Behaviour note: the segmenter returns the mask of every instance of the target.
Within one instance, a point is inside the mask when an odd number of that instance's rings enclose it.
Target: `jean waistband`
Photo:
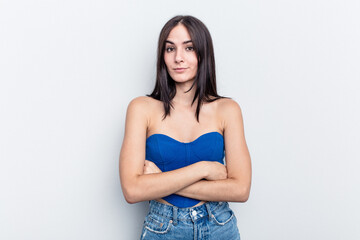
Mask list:
[[[228,206],[228,202],[206,202],[200,206],[184,208],[180,208],[159,202],[155,200],[150,201],[150,207],[149,211],[156,214],[160,215],[173,221],[173,224],[176,225],[178,221],[195,221],[200,218],[207,216],[210,218],[212,216],[212,212],[216,210],[220,206],[224,204]]]

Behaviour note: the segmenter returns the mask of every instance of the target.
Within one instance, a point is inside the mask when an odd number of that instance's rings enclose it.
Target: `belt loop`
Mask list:
[[[178,208],[175,206],[173,206],[173,225],[177,225],[177,218]]]
[[[210,209],[210,205],[207,201],[205,204],[208,214],[209,218],[209,221],[212,216],[212,214]]]

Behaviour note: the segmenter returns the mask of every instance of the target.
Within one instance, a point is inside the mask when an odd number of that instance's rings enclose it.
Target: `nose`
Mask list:
[[[176,51],[175,58],[175,62],[178,63],[183,62],[184,61],[183,56],[183,54],[181,50],[177,50],[179,51]]]

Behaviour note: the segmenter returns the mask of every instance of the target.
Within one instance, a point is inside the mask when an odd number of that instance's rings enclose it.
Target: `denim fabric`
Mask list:
[[[206,202],[206,203],[196,207],[182,208],[161,203],[151,199],[149,212],[145,218],[140,240],[158,240],[162,239],[177,240],[177,239],[184,240],[240,240],[240,235],[237,226],[237,220],[233,212],[229,207],[228,202]]]

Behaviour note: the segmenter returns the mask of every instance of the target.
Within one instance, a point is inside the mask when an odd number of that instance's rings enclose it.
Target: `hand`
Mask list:
[[[218,162],[214,161],[204,161],[205,167],[205,169],[207,173],[205,179],[210,180],[222,180],[227,179],[227,171],[226,167],[222,164]]]
[[[161,173],[162,171],[151,161],[145,160],[143,173],[146,174]]]

